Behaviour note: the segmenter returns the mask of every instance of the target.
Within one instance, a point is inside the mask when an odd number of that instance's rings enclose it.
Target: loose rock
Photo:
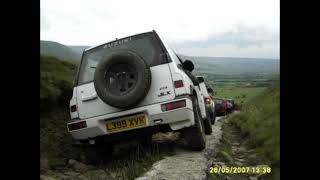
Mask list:
[[[68,162],[68,164],[74,171],[79,172],[84,172],[90,169],[91,167],[84,164],[73,159],[70,159]]]
[[[40,180],[58,180],[55,178],[50,176],[44,175],[40,175]]]
[[[207,146],[205,150],[201,152],[188,151],[179,147],[174,147],[175,151],[176,151],[176,155],[167,157],[153,164],[151,169],[140,177],[135,180],[154,180],[152,179],[161,180],[168,180],[175,179],[184,180],[203,179],[203,180],[207,179],[208,167],[209,160],[207,159],[211,156],[207,156],[212,153],[216,146],[219,142],[222,133],[221,128],[222,122],[217,122],[213,127],[212,125],[213,131],[212,135],[207,136]],[[170,134],[164,135],[157,135],[161,137],[154,136],[154,140],[163,140],[164,138],[168,138],[169,135],[174,137],[174,134]]]
[[[114,179],[109,173],[105,171],[100,169],[101,170],[92,170],[87,172],[83,174],[83,176],[88,178],[89,179],[95,179],[100,180],[98,179],[105,180],[114,180]]]

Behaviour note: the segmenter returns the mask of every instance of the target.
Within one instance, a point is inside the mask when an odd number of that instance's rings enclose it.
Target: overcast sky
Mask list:
[[[57,42],[68,45],[87,45],[91,46],[107,42],[114,39],[152,30],[156,30],[178,53],[195,56],[244,57],[271,58],[279,58],[280,5],[279,0],[177,0],[125,0],[117,0],[113,1],[97,0],[41,0],[41,40],[48,40]]]

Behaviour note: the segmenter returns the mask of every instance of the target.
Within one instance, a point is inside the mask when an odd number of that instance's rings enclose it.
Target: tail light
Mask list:
[[[212,101],[211,97],[205,97],[205,103],[207,104],[211,104],[212,102]]]
[[[71,123],[73,124],[68,124],[68,128],[70,132],[71,131],[79,129],[86,128],[87,126],[86,121],[80,121],[82,122]]]
[[[76,105],[72,105],[70,108],[70,111],[73,112],[77,111],[77,106]]]
[[[174,82],[175,88],[176,88],[184,87],[183,81],[181,80],[176,81]]]
[[[179,100],[181,101],[177,101],[164,104],[161,105],[161,108],[163,112],[166,111],[170,111],[174,109],[185,107],[186,107],[186,101],[184,100]]]

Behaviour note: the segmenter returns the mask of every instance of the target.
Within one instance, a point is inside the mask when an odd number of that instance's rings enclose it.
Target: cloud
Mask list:
[[[194,46],[186,48],[187,47],[181,47],[178,45],[174,46],[179,50],[176,52],[183,54],[191,56],[203,56],[224,57],[239,57],[260,58],[266,58],[279,59],[279,45],[269,44],[265,44],[263,48],[256,46],[239,48],[233,45],[229,45],[225,44],[226,45],[212,46],[208,46],[204,47],[198,46]]]
[[[234,29],[230,30],[228,30],[225,32],[217,34],[210,34],[206,39],[202,40],[187,41],[183,42],[177,42],[179,43],[186,46],[190,46],[202,44],[204,47],[208,46],[231,45],[237,46],[239,48],[248,47],[252,46],[263,47],[264,44],[269,43],[278,43],[279,41],[279,33],[274,33],[267,30],[266,28],[262,27],[248,27],[241,25],[236,25]]]
[[[41,10],[40,17],[40,26],[41,30],[40,28],[41,32],[49,31],[48,30],[50,29],[50,25],[49,20],[46,14]]]
[[[211,45],[234,45],[238,47],[239,48],[243,48],[251,46],[263,47],[264,44],[269,43],[277,42],[279,38],[279,35],[271,32],[269,31],[264,27],[248,27],[241,25],[237,25],[235,29],[226,32],[221,34],[215,35],[210,36],[208,40],[207,39],[206,44]]]
[[[215,56],[244,57],[256,57],[275,58],[279,58],[279,33],[272,32],[266,28],[262,26],[258,27],[252,27],[246,26],[238,22],[233,28],[222,33],[210,34],[206,39],[202,40],[196,40],[180,42],[171,41],[169,44],[174,47],[174,49],[180,53],[185,54],[197,56]]]
[[[150,0],[129,1],[122,0],[112,1],[90,0],[92,1],[80,0],[41,0],[41,39],[56,41],[68,45],[95,45],[119,38],[147,31],[155,30],[169,41],[184,47],[183,49],[198,49],[200,45],[201,49],[219,48],[223,47],[228,48],[251,48],[255,49],[269,47],[265,44],[271,44],[279,33],[279,0],[222,0],[202,0],[176,1],[164,0],[160,1]]]

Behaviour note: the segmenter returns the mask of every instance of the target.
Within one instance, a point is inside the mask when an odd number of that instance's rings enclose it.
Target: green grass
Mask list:
[[[158,144],[153,144],[148,147],[150,148],[140,146],[136,146],[134,150],[132,151],[128,157],[123,157],[122,159],[113,161],[107,168],[108,169],[113,172],[115,172],[119,175],[120,179],[124,179],[123,180],[127,179],[132,180],[140,176],[151,168],[153,163],[162,159],[166,156],[170,156],[175,154],[174,153],[173,151],[164,150],[164,149],[159,147]]]
[[[264,90],[263,92],[249,100],[240,113],[235,115],[231,117],[230,122],[236,126],[240,128],[242,134],[249,138],[248,144],[252,147],[257,149],[258,153],[262,155],[269,164],[277,166],[280,162],[280,88],[278,83]]]
[[[71,146],[72,140],[71,135],[67,132],[66,123],[70,118],[69,111],[69,101],[72,95],[73,83],[77,66],[73,64],[54,58],[55,57],[40,56],[40,158],[42,162],[48,162],[40,166],[50,168],[56,166],[63,166],[67,158],[76,158],[81,153],[78,149]]]
[[[40,111],[49,111],[52,107],[61,105],[65,107],[68,106],[68,102],[71,98],[73,85],[77,67],[76,65],[54,58],[55,57],[40,56]]]
[[[208,180],[219,180],[219,178],[213,173],[208,175]]]
[[[239,87],[233,86],[235,87],[216,87],[215,90],[217,92],[216,97],[230,98],[235,100],[236,103],[243,104],[247,103],[248,101],[262,92],[265,88],[266,87]]]
[[[67,159],[71,158],[72,159],[77,159],[81,153],[81,149],[74,147],[71,145],[73,141],[71,136],[67,130],[66,123],[70,118],[68,109],[56,108],[50,111],[45,113],[40,116],[40,125],[41,123],[40,132],[40,158],[48,160],[48,165],[52,168],[58,166],[64,166]]]

